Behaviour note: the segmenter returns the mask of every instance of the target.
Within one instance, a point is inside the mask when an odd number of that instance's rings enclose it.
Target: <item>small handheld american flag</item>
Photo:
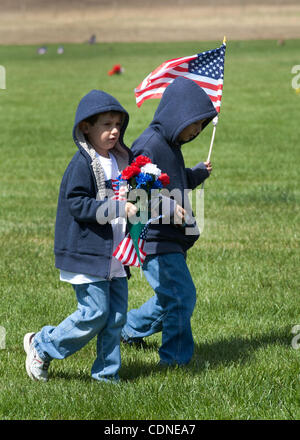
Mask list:
[[[225,54],[226,46],[226,38],[224,37],[223,44],[218,48],[187,57],[172,59],[165,62],[158,67],[147,76],[135,90],[136,103],[139,108],[145,100],[155,98],[160,98],[169,84],[171,84],[177,76],[182,76],[190,79],[196,82],[207,93],[218,112],[220,111],[223,86]]]
[[[150,224],[163,216],[161,215],[147,221],[147,222],[142,229],[137,240],[138,248],[138,254],[136,251],[133,240],[129,232],[114,251],[113,256],[117,259],[124,265],[140,267],[143,264],[146,257],[146,253],[144,251],[144,247],[147,234]]]
[[[138,239],[138,246],[139,256],[137,253],[135,248],[134,243],[129,233],[125,237],[114,251],[113,256],[123,264],[123,265],[134,266],[138,267],[143,264],[147,254],[143,251],[147,233],[148,228],[150,223],[148,222],[144,227]]]

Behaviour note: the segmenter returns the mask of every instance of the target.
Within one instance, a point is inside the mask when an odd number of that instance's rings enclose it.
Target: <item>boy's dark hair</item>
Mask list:
[[[87,118],[83,120],[88,123],[93,126],[97,121],[100,114],[102,114],[103,113],[98,113]],[[121,112],[112,110],[108,112],[111,113],[120,113],[122,116],[122,124],[124,120],[124,114]]]
[[[89,123],[89,124],[93,126],[97,121],[99,116],[99,114],[94,114],[96,115],[93,115],[85,119],[84,121]]]

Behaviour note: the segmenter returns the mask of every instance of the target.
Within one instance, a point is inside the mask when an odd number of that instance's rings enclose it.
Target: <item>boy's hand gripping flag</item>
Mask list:
[[[169,84],[171,84],[177,76],[182,76],[190,79],[196,82],[207,93],[218,112],[220,112],[220,108],[223,88],[224,69],[224,65],[226,45],[225,37],[223,43],[219,48],[203,52],[202,53],[186,57],[169,60],[163,63],[147,76],[135,90],[136,103],[139,108],[145,100],[153,98],[160,98]]]

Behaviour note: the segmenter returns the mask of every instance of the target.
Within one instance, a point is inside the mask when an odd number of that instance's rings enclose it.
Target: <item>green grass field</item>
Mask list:
[[[116,386],[91,382],[90,370],[95,354],[95,341],[91,341],[83,350],[62,361],[53,361],[50,368],[50,381],[45,384],[33,382],[27,376],[24,365],[23,336],[27,331],[36,331],[46,324],[56,325],[77,307],[71,286],[60,282],[58,272],[54,267],[53,244],[57,196],[62,174],[76,149],[71,136],[76,106],[83,95],[93,88],[100,88],[117,97],[132,116],[125,140],[129,146],[151,120],[159,100],[147,100],[140,109],[136,108],[133,90],[150,71],[167,59],[188,55],[219,46],[220,42],[199,43],[66,45],[64,55],[56,55],[56,46],[49,46],[47,55],[37,56],[35,46],[0,46],[0,64],[6,68],[6,90],[0,90],[0,152],[1,205],[0,228],[0,325],[6,329],[5,347],[0,350],[0,419],[96,419],[117,420],[288,419],[300,419],[300,351],[292,348],[292,327],[300,323],[299,288],[299,121],[300,97],[291,86],[293,65],[300,64],[299,41],[288,41],[281,47],[274,41],[227,42],[223,99],[212,159],[214,170],[205,187],[205,231],[189,254],[188,261],[198,292],[197,304],[192,321],[196,347],[193,359],[189,367],[161,372],[157,368],[160,334],[149,338],[146,350],[122,346],[121,384]],[[198,138],[183,149],[187,167],[206,159],[211,133],[210,126]],[[130,284],[129,307],[139,307],[153,292],[138,271],[133,269]],[[114,63],[121,63],[125,69],[124,75],[109,77],[107,73]]]

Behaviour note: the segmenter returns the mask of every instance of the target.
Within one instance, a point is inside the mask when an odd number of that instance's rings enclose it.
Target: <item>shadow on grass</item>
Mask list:
[[[124,381],[131,381],[141,376],[147,376],[155,371],[155,365],[146,365],[144,361],[135,361],[129,365],[126,362],[126,353],[132,355],[138,350],[140,354],[141,352],[157,352],[159,348],[159,344],[155,341],[147,341],[141,346],[131,346],[128,344],[121,345],[122,355],[122,372],[121,376]],[[50,367],[49,374],[49,380],[58,380],[77,381],[89,383],[93,382],[89,371],[83,371],[72,369],[71,365],[67,370],[60,368],[58,363],[54,360]]]
[[[122,343],[121,346],[128,348],[130,350],[139,350],[139,351],[143,350],[147,352],[148,351],[154,351],[159,349],[159,345],[157,341],[150,341],[146,338],[144,338],[142,343],[129,344],[125,342]]]
[[[82,382],[91,382],[91,375],[85,372],[81,371],[76,371],[71,369],[67,371],[61,370],[56,369],[54,365],[53,364],[53,369],[52,367],[50,371],[49,369],[49,380],[53,379],[58,380],[62,379],[65,380],[70,381],[74,380]]]
[[[146,377],[156,372],[157,368],[158,358],[156,362],[149,363],[146,358],[152,353],[158,353],[159,345],[157,341],[152,341],[146,338],[145,337],[143,345],[136,345],[122,344],[121,348],[122,362],[122,366],[120,371],[120,375],[124,382],[130,382],[137,379],[141,377]],[[144,355],[145,361],[143,358]]]
[[[290,328],[283,328],[269,333],[247,337],[235,337],[220,339],[212,342],[208,342],[201,344],[195,344],[195,349],[192,361],[185,367],[185,371],[192,375],[196,375],[208,368],[212,369],[234,363],[240,364],[245,363],[250,360],[255,351],[270,346],[280,346],[291,347],[291,336]],[[161,374],[162,370],[158,367],[157,363],[149,362],[143,360],[143,351],[146,357],[151,351],[157,353],[159,348],[159,343],[156,341],[147,341],[143,346],[134,346],[124,345],[122,351],[122,367],[120,373],[121,378],[125,382],[130,382],[141,377],[146,377],[157,373]],[[79,380],[82,382],[91,382],[91,377],[89,372],[85,371],[65,370],[53,368],[49,375],[52,379],[75,380]],[[139,359],[135,358],[134,354],[138,352]],[[128,359],[133,358],[133,360]]]
[[[256,335],[249,337],[233,337],[200,344],[195,344],[195,352],[192,360],[185,368],[186,371],[193,375],[205,370],[219,367],[221,365],[225,366],[234,363],[240,364],[245,363],[250,360],[255,351],[270,346],[291,346],[291,336],[290,327],[260,335]],[[126,365],[126,352],[123,357],[122,377],[127,381],[133,380],[142,377],[148,376],[151,374],[161,372],[157,364],[147,364],[140,360],[129,365]],[[158,350],[158,343],[147,345],[147,350]],[[131,350],[141,350],[139,347],[132,347]],[[141,349],[145,351],[145,346]]]
[[[202,370],[208,367],[212,368],[228,364],[235,362],[240,363],[246,363],[252,356],[255,351],[270,346],[291,346],[292,337],[290,328],[284,328],[277,331],[274,330],[269,333],[258,335],[254,335],[250,337],[232,337],[228,339],[225,338],[220,340],[195,345],[195,352],[191,364],[187,367],[192,370]]]

